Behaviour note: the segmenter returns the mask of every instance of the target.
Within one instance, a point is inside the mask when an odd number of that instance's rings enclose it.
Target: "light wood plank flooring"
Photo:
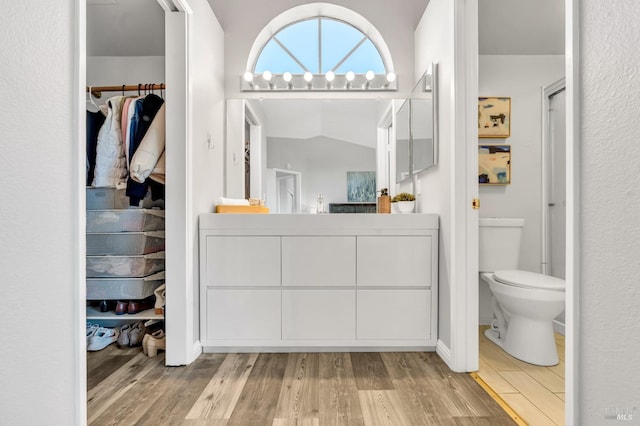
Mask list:
[[[564,390],[564,365],[565,353],[564,336],[556,333],[556,342],[560,362],[557,366],[549,367],[540,367],[523,362],[509,355],[484,336],[484,332],[489,326],[481,326],[479,343],[480,351],[480,369],[477,374],[488,385],[522,418],[531,426],[542,425],[564,425]]]
[[[273,426],[296,425],[308,426],[361,425],[514,425],[513,420],[482,389],[468,374],[452,373],[436,353],[366,353],[204,354],[189,367],[165,367],[162,351],[156,358],[148,358],[135,348],[121,350],[112,344],[103,351],[88,353],[88,424],[93,425],[154,425]]]

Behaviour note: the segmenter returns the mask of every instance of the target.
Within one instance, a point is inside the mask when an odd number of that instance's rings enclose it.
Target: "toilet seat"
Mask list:
[[[565,280],[550,276],[532,272],[519,270],[502,270],[494,272],[493,277],[497,282],[507,285],[524,288],[539,289],[558,291],[565,291]]]

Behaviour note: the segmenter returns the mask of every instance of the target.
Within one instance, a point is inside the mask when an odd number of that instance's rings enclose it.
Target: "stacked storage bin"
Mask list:
[[[116,301],[140,300],[149,298],[160,285],[164,283],[165,248],[164,227],[164,210],[156,207],[152,208],[151,200],[147,197],[142,203],[142,208],[130,208],[123,189],[87,187],[86,268],[87,320],[95,320],[115,319],[114,307]],[[158,317],[152,309],[135,314],[121,316],[121,319],[149,319]],[[99,304],[107,306],[108,312],[101,312]]]

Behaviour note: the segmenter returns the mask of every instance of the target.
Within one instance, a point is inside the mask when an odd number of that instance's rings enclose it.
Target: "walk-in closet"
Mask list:
[[[165,323],[166,286],[165,279],[165,171],[166,167],[165,134],[165,83],[164,12],[155,0],[102,1],[87,0],[86,81],[87,136],[86,153],[86,319],[88,362],[89,366],[108,355],[134,356],[141,352],[152,358],[166,348]],[[89,386],[100,378],[88,377]]]

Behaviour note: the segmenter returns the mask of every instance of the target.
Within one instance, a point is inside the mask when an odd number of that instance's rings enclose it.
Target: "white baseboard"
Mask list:
[[[453,370],[452,365],[453,365],[450,348],[447,346],[439,339],[437,342],[436,347],[436,352],[440,357],[447,365],[449,368]]]
[[[189,361],[188,359],[188,364],[190,364],[194,361],[203,353],[203,349],[199,340],[195,342],[193,346],[191,355]]]
[[[556,332],[562,335],[565,335],[565,324],[557,320],[554,320],[553,323],[553,327]]]

